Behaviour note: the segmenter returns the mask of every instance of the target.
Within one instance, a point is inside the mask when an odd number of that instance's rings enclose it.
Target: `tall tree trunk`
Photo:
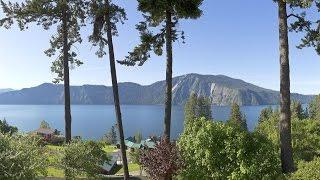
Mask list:
[[[108,41],[109,55],[110,66],[112,81],[113,93],[114,97],[114,101],[116,116],[120,139],[120,145],[122,157],[124,173],[124,178],[125,180],[129,179],[129,174],[127,160],[126,153],[126,149],[124,139],[124,135],[122,121],[120,105],[119,98],[118,87],[116,71],[115,63],[114,50],[112,38],[112,30],[110,22],[110,15],[109,17],[110,9],[109,0],[105,0],[105,2],[107,6],[107,34]]]
[[[71,140],[71,116],[70,97],[70,91],[69,72],[69,54],[68,35],[68,15],[67,13],[68,9],[67,4],[68,2],[66,0],[66,5],[64,9],[63,10],[63,17],[62,21],[63,35],[63,68],[64,86],[64,101],[65,109],[65,131],[66,141],[68,144]]]
[[[171,8],[170,5],[168,9],[166,12],[166,52],[167,56],[166,67],[166,87],[165,104],[165,108],[164,127],[164,136],[169,140],[170,140],[170,136],[171,118],[172,98],[172,60],[173,62],[172,53],[172,19]]]
[[[287,17],[286,6],[286,2],[282,0],[278,0],[279,12],[279,24],[280,58],[280,139],[281,157],[281,161],[282,169],[283,173],[289,173],[295,170],[294,166],[292,145],[291,130],[291,117],[290,102],[291,104],[290,97],[290,80],[289,57],[289,51],[288,36]]]

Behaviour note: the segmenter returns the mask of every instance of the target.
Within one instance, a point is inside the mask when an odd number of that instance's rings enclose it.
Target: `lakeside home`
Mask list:
[[[155,148],[156,144],[156,142],[149,138],[145,140],[141,140],[141,142],[139,143],[136,142],[135,138],[131,137],[129,137],[125,139],[125,144],[126,148],[133,152],[134,151],[137,149],[151,149]],[[120,144],[118,141],[117,146],[117,148],[120,149]]]
[[[102,170],[102,174],[108,175],[113,174],[112,171],[117,165],[122,165],[121,154],[120,156],[119,152],[114,152],[116,153],[112,153],[110,157],[111,157],[111,158],[109,162],[105,162],[101,168]]]
[[[39,137],[43,138],[44,141],[55,145],[62,144],[64,142],[65,138],[62,134],[61,136],[60,133],[57,129],[53,129],[49,127],[41,127],[35,130],[30,132],[31,135],[39,136]]]
[[[56,131],[56,130],[49,128],[38,128],[38,129],[32,132],[32,134],[34,134],[38,135],[42,137],[46,140],[48,141],[51,140],[54,135]]]

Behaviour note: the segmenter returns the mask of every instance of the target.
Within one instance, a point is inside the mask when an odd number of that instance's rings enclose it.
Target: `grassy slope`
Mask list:
[[[128,164],[128,166],[129,172],[133,172],[140,171],[140,166],[139,165],[134,163],[132,163]],[[116,173],[119,174],[123,174],[123,168],[122,168]]]
[[[54,164],[58,162],[59,156],[61,156],[61,152],[63,149],[63,147],[61,146],[48,145],[46,146],[49,154],[49,162],[52,164]],[[52,166],[47,169],[48,173],[48,177],[64,177],[64,170],[60,168]],[[129,171],[129,172],[138,171],[140,170],[140,168],[138,164],[131,163],[128,165]],[[114,152],[116,149],[116,147],[115,146],[107,145],[109,146],[105,146],[103,149],[105,152],[110,153]],[[122,168],[115,174],[123,174],[123,168]]]

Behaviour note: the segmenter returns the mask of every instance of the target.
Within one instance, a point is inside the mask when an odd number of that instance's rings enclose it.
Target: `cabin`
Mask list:
[[[111,156],[111,158],[109,162],[105,162],[101,168],[101,173],[105,175],[111,175],[115,173],[113,172],[117,165],[121,165],[122,163],[121,159],[121,155],[118,153],[112,153]]]
[[[141,143],[144,148],[150,149],[154,149],[156,145],[156,142],[151,139],[145,139],[147,140],[142,140]]]
[[[126,148],[133,152],[134,150],[139,149],[154,149],[156,145],[156,142],[155,142],[151,139],[142,140],[140,143],[136,143],[134,138],[133,137],[129,137],[125,139],[125,144]],[[120,149],[120,144],[118,141],[117,146],[117,148]]]
[[[47,140],[51,140],[55,133],[55,130],[54,129],[46,128],[40,128],[36,130],[33,132],[33,133],[40,136],[44,138],[44,140],[49,141]]]

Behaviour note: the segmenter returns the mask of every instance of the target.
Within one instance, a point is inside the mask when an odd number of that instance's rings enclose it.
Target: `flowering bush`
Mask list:
[[[176,174],[181,168],[183,165],[182,159],[180,155],[180,153],[175,143],[169,142],[166,138],[162,138],[160,142],[156,146],[154,149],[145,150],[141,152],[140,157],[140,162],[152,179],[167,179],[172,176]]]

